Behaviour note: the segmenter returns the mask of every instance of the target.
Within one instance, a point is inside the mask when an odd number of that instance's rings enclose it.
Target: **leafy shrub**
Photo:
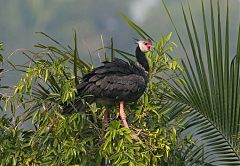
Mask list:
[[[139,101],[135,103],[130,103],[126,105],[127,119],[130,124],[130,129],[124,128],[118,116],[118,107],[107,108],[99,105],[91,106],[85,113],[76,113],[66,116],[61,115],[62,106],[66,103],[70,103],[77,98],[75,85],[77,80],[81,80],[81,75],[91,70],[94,67],[83,61],[78,55],[76,33],[74,48],[66,47],[61,44],[47,35],[42,33],[46,37],[52,40],[57,46],[39,44],[35,46],[44,50],[41,52],[36,53],[28,51],[23,53],[30,59],[32,65],[23,65],[18,70],[23,72],[22,77],[17,85],[13,96],[8,98],[5,107],[11,106],[13,116],[12,120],[2,116],[1,133],[2,131],[0,147],[1,152],[0,156],[2,165],[13,165],[17,164],[36,165],[67,165],[71,164],[88,165],[94,164],[103,165],[108,163],[112,165],[143,165],[174,164],[183,162],[181,154],[181,149],[191,141],[179,137],[182,128],[181,115],[173,121],[166,116],[168,109],[161,106],[164,101],[164,93],[171,90],[167,83],[181,73],[182,69],[175,59],[172,59],[168,54],[174,51],[175,44],[170,41],[171,33],[157,42],[154,51],[147,54],[150,64],[150,81],[147,89],[145,93]],[[106,132],[103,132],[101,122],[103,111],[107,109],[111,109],[109,122],[106,128]],[[129,53],[110,47],[108,47],[114,52],[130,60],[135,56]],[[130,136],[131,132],[136,132],[142,141],[139,142],[133,141]],[[34,126],[30,129],[21,128],[22,124],[29,123],[29,119]],[[18,116],[16,113],[20,107],[25,111]]]

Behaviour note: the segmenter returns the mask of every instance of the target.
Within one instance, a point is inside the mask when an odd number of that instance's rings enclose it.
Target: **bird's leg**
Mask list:
[[[105,130],[107,125],[108,115],[108,110],[105,110],[103,114],[102,121],[102,136],[104,136]]]
[[[128,124],[126,120],[126,115],[124,111],[124,102],[122,101],[120,101],[120,116],[123,123],[124,127],[129,128]],[[135,134],[133,134],[131,135],[132,139],[133,139],[137,141],[140,141],[139,137]]]
[[[126,120],[126,115],[124,111],[124,102],[122,101],[120,101],[120,116],[123,123],[124,127],[129,128],[128,124]]]

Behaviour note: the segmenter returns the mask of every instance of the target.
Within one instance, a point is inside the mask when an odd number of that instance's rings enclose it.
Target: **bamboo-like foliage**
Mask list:
[[[26,50],[22,53],[29,59],[29,63],[21,65],[12,65],[16,70],[22,72],[22,76],[15,88],[14,94],[6,99],[5,109],[10,107],[12,119],[4,116],[0,118],[0,165],[14,165],[18,164],[35,165],[124,165],[164,165],[169,164],[174,165],[178,165],[183,163],[181,152],[185,144],[192,144],[189,139],[181,138],[179,130],[182,126],[180,122],[181,116],[173,123],[163,114],[169,110],[167,109],[161,112],[156,111],[161,107],[163,99],[163,88],[166,92],[169,88],[165,80],[154,81],[155,77],[164,72],[168,72],[170,78],[165,78],[166,80],[176,76],[175,71],[182,68],[175,59],[171,59],[167,54],[175,48],[175,44],[171,40],[171,33],[165,37],[163,36],[156,44],[156,50],[146,54],[150,61],[149,84],[144,96],[138,102],[126,104],[125,108],[131,129],[124,128],[118,115],[119,109],[116,105],[105,107],[97,104],[91,106],[84,112],[79,113],[77,109],[75,114],[69,115],[60,115],[64,105],[71,104],[77,100],[82,100],[76,94],[76,84],[81,80],[81,76],[92,69],[94,67],[85,62],[78,54],[76,32],[74,32],[74,46],[65,46],[45,33],[40,33],[45,37],[50,40],[50,44],[38,44],[35,46],[42,50],[37,52]],[[114,59],[114,53],[129,59],[129,63],[133,63],[133,54],[113,48],[113,40],[109,48],[112,55],[104,54],[107,60]],[[103,110],[109,110],[109,122],[106,128],[106,132],[102,130],[102,122]],[[131,139],[130,135],[133,131],[138,132],[141,142],[135,142]],[[21,129],[22,125],[27,123],[30,119],[34,129]]]

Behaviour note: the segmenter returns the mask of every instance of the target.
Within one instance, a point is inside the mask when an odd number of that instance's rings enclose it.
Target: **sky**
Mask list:
[[[146,0],[135,0],[131,1],[131,2],[129,6],[129,9],[130,15],[133,20],[138,23],[144,23],[145,20],[148,19],[149,13],[151,12],[151,8],[152,10],[155,6],[159,6],[161,5],[161,1],[157,0],[148,0],[146,4]]]

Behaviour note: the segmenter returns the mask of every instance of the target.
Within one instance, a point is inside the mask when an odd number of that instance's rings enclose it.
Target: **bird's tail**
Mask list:
[[[77,99],[73,102],[68,104],[68,105],[63,106],[63,110],[61,114],[65,115],[66,114],[72,114],[78,112],[83,112],[87,110],[88,108],[88,107],[84,101],[83,103],[83,100],[79,98],[80,99]],[[86,101],[90,104],[92,103],[92,100],[88,100],[90,101]]]

